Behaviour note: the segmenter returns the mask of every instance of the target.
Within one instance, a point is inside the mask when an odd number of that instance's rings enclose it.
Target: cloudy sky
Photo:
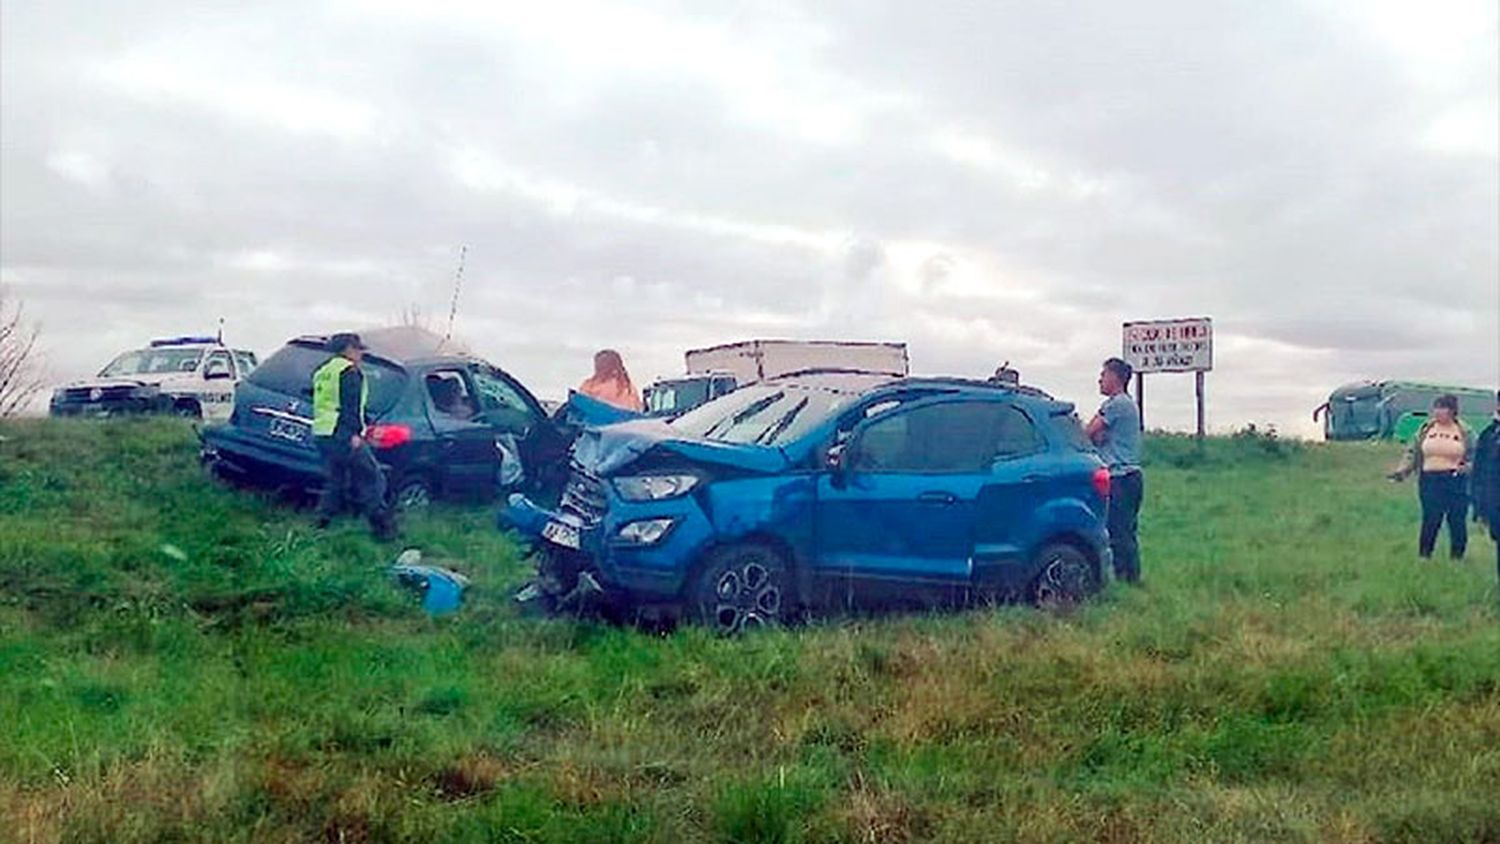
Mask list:
[[[1007,358],[1032,382],[1092,407],[1098,360],[1119,350],[1122,319],[1210,315],[1217,321],[1216,370],[1209,378],[1210,424],[1221,430],[1255,420],[1310,433],[1309,411],[1334,384],[1365,377],[1412,377],[1482,385],[1500,382],[1500,110],[1496,7],[1492,0],[1346,0],[979,2],[474,2],[113,3],[4,0],[0,5],[0,277],[43,324],[48,367],[56,379],[83,375],[149,336],[211,329],[222,316],[229,336],[267,354],[293,334],[389,322],[414,306],[442,328],[460,245],[469,255],[456,332],[549,398],[584,377],[594,348],[620,347],[639,382],[679,371],[684,348],[749,337],[906,340],[920,372],[983,375]],[[1190,425],[1191,378],[1161,375],[1147,386],[1151,425]]]

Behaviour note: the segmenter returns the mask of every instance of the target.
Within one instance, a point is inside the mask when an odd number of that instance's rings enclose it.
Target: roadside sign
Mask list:
[[[1138,373],[1178,372],[1211,372],[1213,364],[1212,321],[1208,317],[1170,320],[1126,322],[1123,326],[1122,358]]]
[[[1144,376],[1149,373],[1195,373],[1196,432],[1200,440],[1205,434],[1205,373],[1213,369],[1212,320],[1208,317],[1126,322],[1122,328],[1122,357],[1136,373],[1136,398],[1144,427]]]

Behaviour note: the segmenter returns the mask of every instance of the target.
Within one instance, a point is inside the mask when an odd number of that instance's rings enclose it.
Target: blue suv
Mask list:
[[[501,523],[529,535],[539,545],[538,579],[517,597],[538,599],[555,610],[590,601],[635,618],[688,617],[724,633],[783,623],[808,610],[961,604],[976,600],[1074,601],[1096,591],[1111,560],[1105,518],[1110,476],[1082,432],[1073,406],[1028,387],[955,379],[906,378],[846,372],[802,373],[741,389],[670,421],[638,420],[586,431],[573,446],[570,477],[555,507],[513,495]]]

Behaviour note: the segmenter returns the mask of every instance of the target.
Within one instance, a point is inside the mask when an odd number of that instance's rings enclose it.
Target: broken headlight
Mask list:
[[[613,483],[616,491],[624,500],[633,502],[650,501],[679,497],[686,494],[698,485],[701,477],[691,474],[659,474],[654,475],[628,476],[614,479]]]

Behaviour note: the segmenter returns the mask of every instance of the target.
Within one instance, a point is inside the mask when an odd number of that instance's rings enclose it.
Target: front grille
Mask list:
[[[603,519],[607,504],[603,482],[585,471],[575,464],[563,492],[560,504],[562,512],[576,517],[584,527],[593,527]]]
[[[112,401],[119,401],[132,398],[135,388],[130,386],[112,386],[99,388],[68,388],[65,393],[65,399],[73,402]],[[96,389],[98,390],[97,399],[94,394]]]

